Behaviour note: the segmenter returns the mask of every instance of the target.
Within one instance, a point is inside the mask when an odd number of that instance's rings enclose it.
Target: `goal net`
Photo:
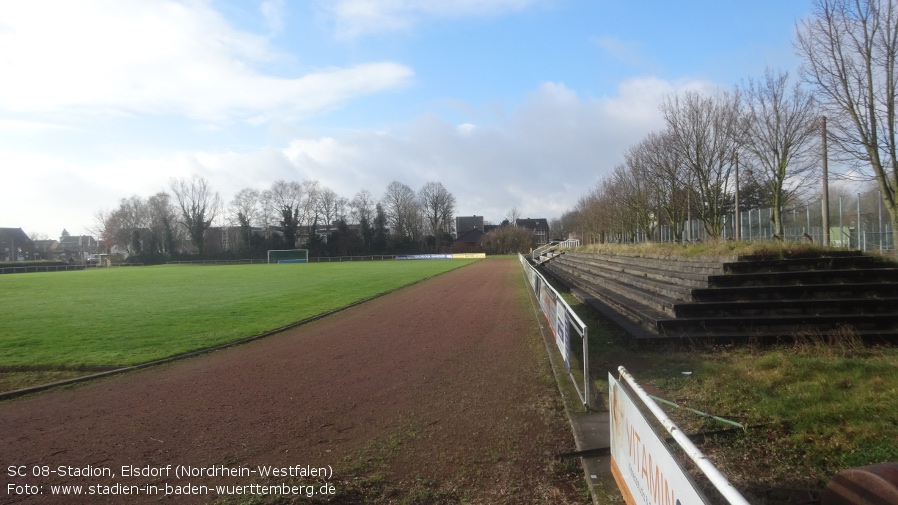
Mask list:
[[[267,259],[268,263],[308,263],[308,249],[289,249],[287,250],[268,250]]]

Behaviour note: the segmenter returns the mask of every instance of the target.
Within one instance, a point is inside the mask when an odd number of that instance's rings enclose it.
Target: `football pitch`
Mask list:
[[[206,266],[178,265],[5,275],[0,276],[0,368],[50,367],[97,367],[133,365],[237,340],[282,327],[471,263],[475,260],[448,260]]]

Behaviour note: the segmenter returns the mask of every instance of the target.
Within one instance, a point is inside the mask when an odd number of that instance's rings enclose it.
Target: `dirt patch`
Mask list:
[[[281,485],[316,485],[316,497],[279,497],[271,493],[262,501],[348,503],[589,503],[579,466],[556,459],[555,454],[571,451],[574,446],[516,260],[485,260],[321,320],[254,343],[132,373],[0,403],[2,466],[22,468],[27,477],[4,477],[1,501],[12,503],[122,503],[248,501],[258,488],[244,488],[240,497],[214,491],[188,496],[145,495],[148,486]],[[123,477],[122,465],[163,472],[168,465],[182,465],[216,473],[178,480],[172,475]],[[114,486],[95,490],[123,492],[125,486],[135,486],[139,495],[50,496],[51,485]],[[298,476],[261,477],[258,466],[292,469],[326,467],[333,473],[327,479]],[[37,486],[43,495],[8,495],[8,484]],[[116,476],[74,477],[68,468],[89,473],[110,469]],[[248,475],[221,477],[222,467],[257,471]],[[331,484],[333,494],[320,494],[321,485]]]

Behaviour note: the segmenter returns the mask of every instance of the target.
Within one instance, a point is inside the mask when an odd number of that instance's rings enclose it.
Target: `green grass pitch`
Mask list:
[[[97,366],[132,365],[236,340],[284,326],[473,262],[469,260],[395,261],[265,265],[193,266],[175,265],[49,273],[0,275],[0,366],[11,367],[36,366]]]

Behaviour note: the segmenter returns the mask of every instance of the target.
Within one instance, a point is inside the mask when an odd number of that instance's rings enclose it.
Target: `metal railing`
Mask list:
[[[588,335],[586,326],[557,291],[548,282],[527,260],[524,256],[519,254],[518,256],[529,285],[536,297],[554,335],[556,344],[565,362],[568,374],[584,406],[590,407],[592,395],[589,362]],[[571,352],[570,337],[574,332],[582,339],[582,364],[583,381],[581,389],[571,369]]]
[[[624,367],[620,366],[618,370],[620,377],[624,379],[631,389],[673,438],[687,456],[697,465],[699,469],[708,479],[727,501],[730,505],[749,505],[749,503],[729,481],[695,445],[685,433],[675,425],[667,415],[644,390],[627,371]]]

